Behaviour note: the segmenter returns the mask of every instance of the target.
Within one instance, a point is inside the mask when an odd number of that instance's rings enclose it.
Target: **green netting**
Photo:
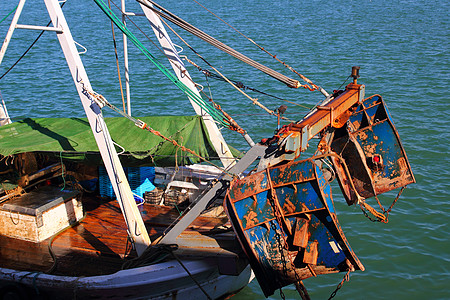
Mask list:
[[[90,127],[86,118],[28,118],[20,121],[0,127],[0,155],[6,156],[26,152],[39,152],[69,160],[88,162],[94,164],[101,164],[99,152]],[[154,165],[159,166],[173,166],[176,162],[180,165],[198,163],[200,159],[178,149],[172,144],[146,131],[140,129],[131,122],[124,118],[104,118],[114,142],[125,149],[116,146],[117,153],[124,152],[120,156],[122,163],[126,166]],[[217,159],[217,155],[209,139],[203,120],[198,116],[155,116],[139,118],[156,130],[160,131],[163,135],[171,138],[209,160]]]

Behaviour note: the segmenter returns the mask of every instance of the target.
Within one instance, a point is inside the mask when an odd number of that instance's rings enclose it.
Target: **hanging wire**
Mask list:
[[[294,88],[298,88],[302,86],[299,81],[288,77],[272,69],[253,60],[214,38],[197,28],[167,10],[151,0],[136,0],[140,3],[144,5],[160,16],[168,20],[174,24],[187,31],[208,43],[249,65],[284,83],[289,87]]]
[[[169,28],[189,49],[206,63],[210,67],[217,71],[221,76],[214,74],[214,75],[224,81],[229,83],[248,98],[256,105],[259,106],[265,110],[270,114],[275,116],[276,115],[274,111],[270,110],[259,103],[257,99],[252,98],[240,89],[240,83],[236,81],[230,80],[228,79],[216,69],[202,56],[188,43],[176,32],[165,20],[160,18],[167,28]],[[213,105],[213,106],[224,114],[229,124],[224,126],[234,131],[241,133],[246,131],[240,127],[229,115],[220,108],[220,106],[213,101],[211,93],[209,95],[205,93],[202,86],[192,80],[192,78],[188,76],[187,78],[199,89],[199,92],[203,94]],[[159,51],[169,59],[170,59],[164,51],[149,37],[142,30],[129,16],[126,16],[129,21],[154,45],[156,46]],[[309,109],[308,107],[277,97],[272,95],[266,94],[255,89],[247,88],[247,89],[264,94],[268,96],[274,97],[287,102],[291,103],[295,105],[302,106]],[[180,56],[190,63],[200,69],[202,69],[199,67],[185,56]],[[112,1],[111,2],[116,8],[120,10],[119,6]],[[284,117],[280,117],[289,121],[294,121]],[[225,124],[218,122],[223,126]]]
[[[13,65],[9,68],[7,70],[4,74],[0,76],[0,80],[10,72],[31,49],[45,32],[45,30],[42,30],[35,40],[32,43],[26,50]],[[45,26],[47,27],[51,25],[52,23],[52,21],[51,21]],[[62,9],[65,4],[66,2],[65,2],[61,4],[61,7]]]
[[[276,115],[275,112],[269,109],[263,105],[255,98],[253,98],[243,91],[238,85],[234,83],[214,67],[202,56],[188,43],[166,22],[162,19],[161,19],[164,23],[182,42],[195,54],[201,59],[211,68],[217,73],[219,74],[220,78],[224,78],[222,79],[227,82],[234,88],[250,100],[253,104],[258,106],[267,112],[271,115]],[[190,63],[200,69],[202,69],[194,63],[185,56],[183,57]],[[286,120],[291,121],[293,120],[286,119]]]
[[[280,60],[277,56],[272,54],[263,47],[258,44],[252,39],[248,37],[240,31],[227,22],[225,21],[213,12],[197,1],[193,0],[196,3],[214,16],[221,21],[227,25],[238,33],[256,46],[261,50],[266,53],[279,62],[288,69],[297,75],[304,81],[309,85],[303,85],[301,86],[311,91],[317,90],[321,88],[320,87],[314,84],[311,80],[307,78],[303,75],[298,72],[292,67],[283,61]]]

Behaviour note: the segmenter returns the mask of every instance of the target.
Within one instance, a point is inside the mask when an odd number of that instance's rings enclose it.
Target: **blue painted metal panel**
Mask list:
[[[347,260],[358,269],[364,268],[352,251],[337,221],[331,196],[331,187],[325,179],[319,166],[312,160],[293,162],[250,175],[243,180],[236,180],[230,188],[225,201],[228,215],[239,240],[249,259],[256,276],[266,296],[273,294],[274,290],[298,280],[310,277],[314,275],[311,270],[317,274],[324,274],[345,271],[350,267],[346,264]],[[293,240],[296,232],[301,232],[308,241],[305,248],[294,245]],[[305,224],[306,232],[299,228],[295,228],[296,224]],[[263,184],[256,182],[262,179],[266,180]],[[304,220],[300,223],[296,223],[297,218]],[[264,176],[263,173],[269,173],[270,177]]]

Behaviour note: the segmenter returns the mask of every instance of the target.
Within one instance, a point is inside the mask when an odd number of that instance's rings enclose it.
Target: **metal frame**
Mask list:
[[[267,146],[256,144],[232,167],[231,167],[227,173],[215,183],[207,193],[203,195],[187,213],[183,215],[180,221],[166,234],[162,238],[158,243],[167,244],[178,244],[177,237],[200,215],[202,211],[206,209],[208,205],[220,196],[229,186],[229,184],[233,178],[228,174],[232,174],[238,176],[243,172],[257,159],[265,154],[267,149]]]
[[[49,15],[53,23],[53,27],[46,27],[23,25],[17,25],[18,21],[26,0],[20,0],[6,37],[0,52],[0,63],[3,58],[15,28],[49,30],[56,33],[68,65],[78,93],[100,152],[103,161],[114,190],[127,226],[129,234],[139,255],[146,249],[151,242],[122,167],[107,127],[102,115],[101,109],[96,101],[87,75],[61,8],[57,0],[44,0]]]
[[[56,33],[63,51],[84,109],[93,133],[110,180],[126,222],[128,228],[128,232],[134,243],[135,249],[139,255],[145,250],[150,243],[150,239],[132,193],[107,127],[102,115],[101,109],[89,93],[92,89],[87,75],[61,8],[57,0],[44,0],[51,19],[54,26],[62,29],[63,33]]]

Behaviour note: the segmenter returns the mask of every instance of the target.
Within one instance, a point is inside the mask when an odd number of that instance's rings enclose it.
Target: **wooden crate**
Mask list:
[[[83,215],[83,210],[78,191],[70,190],[62,190],[58,187],[46,186],[30,192],[18,198],[12,199],[0,204],[0,234],[10,237],[35,242],[40,242],[50,237],[71,224],[81,219]]]

